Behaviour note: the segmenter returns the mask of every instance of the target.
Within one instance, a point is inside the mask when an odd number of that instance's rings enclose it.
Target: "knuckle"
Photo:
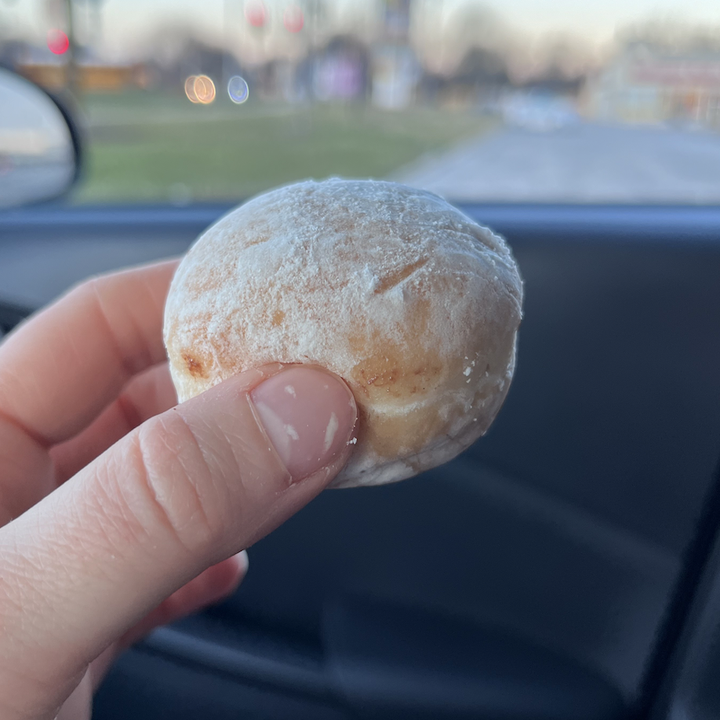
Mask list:
[[[161,359],[153,354],[152,345],[143,338],[143,324],[133,319],[132,312],[123,314],[117,313],[119,278],[123,273],[109,273],[92,277],[82,282],[72,291],[97,319],[97,326],[104,335],[109,346],[113,348],[122,367],[128,378]],[[122,337],[128,335],[136,336],[137,340],[133,345],[138,349],[132,354],[124,353]],[[133,291],[134,295],[141,290],[136,286]]]
[[[98,311],[104,314],[104,309],[102,300],[108,275],[95,275],[79,282],[69,290],[68,296],[76,298],[81,301],[90,303],[96,306]]]
[[[193,554],[207,552],[222,540],[225,513],[227,504],[221,483],[217,483],[208,460],[187,423],[177,413],[169,413],[148,421],[137,430],[135,441],[137,480],[143,490],[155,519],[170,533],[174,541]]]
[[[97,295],[102,296],[108,286],[119,273],[116,271],[102,272],[93,274],[75,283],[70,289],[70,293]]]

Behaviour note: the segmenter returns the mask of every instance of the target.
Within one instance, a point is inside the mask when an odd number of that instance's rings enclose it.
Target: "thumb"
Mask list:
[[[242,374],[143,424],[37,505],[0,530],[0,711],[3,718],[52,717],[90,662],[162,600],[211,565],[243,549],[279,525],[321,491],[348,460],[358,411],[350,390],[339,378],[317,367],[278,365]]]

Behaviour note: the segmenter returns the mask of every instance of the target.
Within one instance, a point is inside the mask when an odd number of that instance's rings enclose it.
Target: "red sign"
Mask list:
[[[693,87],[720,87],[720,58],[717,62],[705,61],[679,60],[674,62],[664,61],[639,65],[633,68],[632,75],[634,83],[670,86]]]
[[[267,19],[267,14],[264,3],[260,0],[255,0],[255,1],[247,3],[245,7],[245,16],[247,21],[252,27],[261,28],[265,26]]]
[[[304,17],[302,9],[296,5],[291,5],[284,11],[283,21],[285,28],[292,33],[298,33],[304,28]]]
[[[64,54],[69,48],[69,39],[66,33],[58,29],[51,29],[47,35],[47,45],[50,51],[55,54],[58,55]]]

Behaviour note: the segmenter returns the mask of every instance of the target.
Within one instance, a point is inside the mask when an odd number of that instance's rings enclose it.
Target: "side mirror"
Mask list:
[[[80,148],[77,135],[66,112],[53,98],[38,87],[12,72],[0,68],[0,208],[8,208],[57,198],[67,192],[78,176],[80,167]]]

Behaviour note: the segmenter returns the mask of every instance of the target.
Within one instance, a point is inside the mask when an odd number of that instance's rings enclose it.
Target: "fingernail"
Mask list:
[[[347,451],[347,444],[352,439],[357,414],[357,410],[353,395],[345,383],[329,373],[308,367],[294,367],[283,371],[260,384],[249,395],[267,435],[295,483],[328,466],[341,454]]]

